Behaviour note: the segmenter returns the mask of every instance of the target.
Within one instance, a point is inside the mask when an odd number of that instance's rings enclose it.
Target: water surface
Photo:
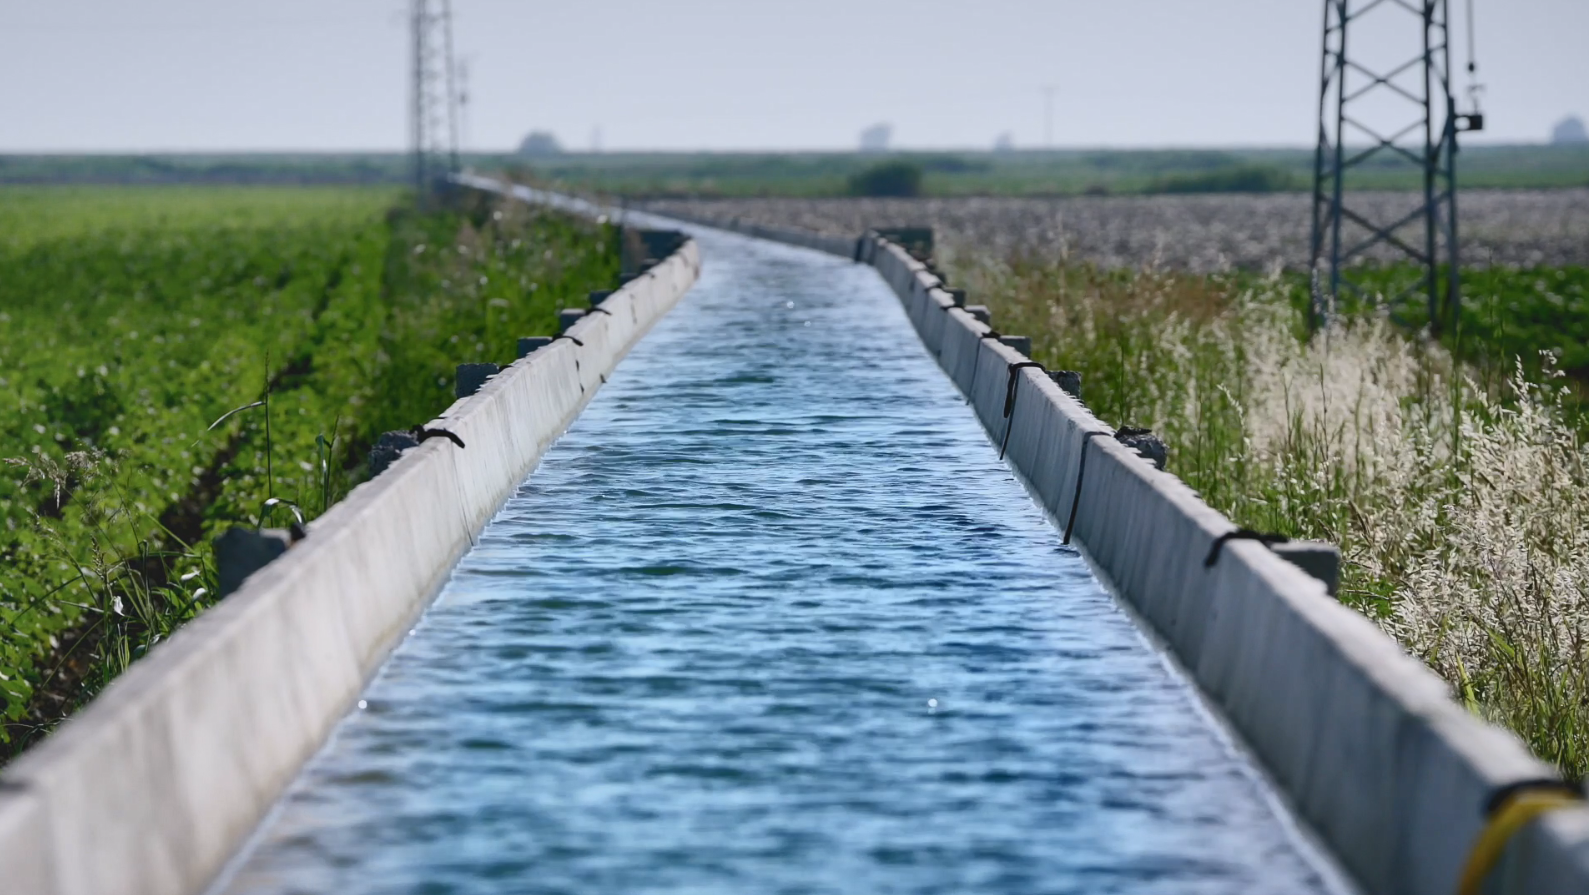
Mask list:
[[[692,293],[632,354],[486,530],[414,633],[405,641],[218,890],[237,893],[1174,893],[1325,892],[1320,871],[1248,766],[1014,480],[959,395],[918,343],[896,300],[872,270],[790,248],[703,233],[704,276]]]

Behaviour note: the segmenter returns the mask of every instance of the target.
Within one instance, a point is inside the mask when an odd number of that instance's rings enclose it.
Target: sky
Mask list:
[[[900,148],[986,148],[1007,132],[1017,147],[1311,146],[1317,119],[1322,0],[534,0],[453,0],[457,53],[470,70],[464,148],[475,151],[507,150],[532,129],[550,130],[570,149],[834,150],[855,148],[861,129],[885,121]],[[395,150],[405,146],[408,80],[407,0],[0,0],[0,152]],[[1478,57],[1488,129],[1476,142],[1537,142],[1568,113],[1589,119],[1589,0],[1474,0]],[[1364,48],[1418,54],[1421,29],[1413,16],[1361,22]],[[1466,62],[1466,36],[1459,30],[1458,66]],[[1453,16],[1462,23],[1464,0],[1452,0]],[[1052,96],[1052,134],[1046,123],[1047,96]]]

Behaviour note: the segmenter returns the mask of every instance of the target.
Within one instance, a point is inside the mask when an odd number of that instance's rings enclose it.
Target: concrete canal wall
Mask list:
[[[428,438],[313,524],[306,538],[133,667],[84,711],[0,775],[0,892],[11,895],[179,895],[203,890],[352,705],[368,679],[431,598],[477,533],[598,389],[622,357],[688,290],[700,272],[696,245],[688,241],[677,252],[603,301],[607,314],[585,315],[562,338],[520,359],[426,426],[456,433],[464,449],[441,437]]]
[[[1485,805],[1499,788],[1522,781],[1554,778],[1554,772],[1508,732],[1480,721],[1453,701],[1444,682],[1361,615],[1329,597],[1325,585],[1253,540],[1229,540],[1211,568],[1204,565],[1216,540],[1237,528],[1173,475],[1159,471],[1112,437],[1112,431],[1036,367],[1014,367],[1030,359],[987,335],[992,329],[955,304],[938,277],[900,247],[872,234],[854,241],[700,217],[691,221],[836,254],[873,265],[900,298],[923,343],[973,405],[994,443],[1002,445],[1032,494],[1064,528],[1074,514],[1074,538],[1168,646],[1268,769],[1293,805],[1367,891],[1384,895],[1452,895],[1465,865],[1486,823]],[[1589,892],[1589,810],[1579,806],[1546,813],[1513,836],[1484,892],[1518,895],[1562,895]]]

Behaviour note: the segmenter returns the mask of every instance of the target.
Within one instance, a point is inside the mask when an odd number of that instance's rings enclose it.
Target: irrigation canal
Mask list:
[[[1174,893],[1335,892],[1334,871],[1303,839],[1255,770],[1027,496],[949,381],[922,349],[897,300],[871,269],[806,251],[700,230],[704,274],[691,294],[634,352],[479,538],[445,590],[224,877],[216,893]]]

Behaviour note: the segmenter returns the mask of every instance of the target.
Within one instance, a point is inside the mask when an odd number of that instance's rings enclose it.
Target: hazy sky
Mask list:
[[[854,147],[860,129],[879,120],[893,124],[895,146],[984,148],[1005,131],[1022,147],[1044,144],[1044,85],[1055,86],[1054,144],[1065,146],[1312,145],[1315,121],[1322,0],[557,0],[454,0],[458,54],[470,63],[469,149],[507,149],[532,128],[552,129],[568,147],[588,148],[598,127],[604,149],[837,149]],[[395,149],[405,145],[407,79],[405,0],[0,0],[0,151]],[[1566,114],[1589,115],[1589,0],[1477,0],[1479,58],[1492,140],[1537,141]],[[1417,54],[1418,27],[1406,28],[1407,55]]]

